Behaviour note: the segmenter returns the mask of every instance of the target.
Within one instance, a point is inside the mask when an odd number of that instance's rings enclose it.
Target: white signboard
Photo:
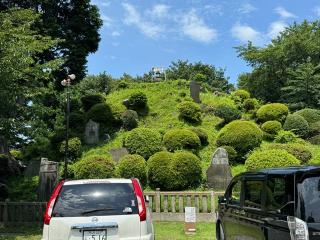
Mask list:
[[[185,207],[185,222],[188,223],[195,223],[196,221],[196,211],[195,207]]]

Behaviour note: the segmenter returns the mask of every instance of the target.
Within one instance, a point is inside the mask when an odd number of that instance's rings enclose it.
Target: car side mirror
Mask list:
[[[218,196],[218,203],[221,204],[226,204],[227,200],[225,197],[226,196]]]

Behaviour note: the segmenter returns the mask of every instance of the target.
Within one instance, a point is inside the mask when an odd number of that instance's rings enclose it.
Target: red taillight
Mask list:
[[[140,185],[138,180],[136,179],[132,179],[132,182],[137,199],[138,203],[138,207],[139,211],[140,221],[144,221],[146,220],[146,216],[147,212],[145,202],[143,193]]]
[[[57,198],[64,183],[64,181],[61,181],[56,187],[53,192],[47,204],[46,211],[44,217],[44,224],[49,225],[50,223],[51,218],[54,205]]]

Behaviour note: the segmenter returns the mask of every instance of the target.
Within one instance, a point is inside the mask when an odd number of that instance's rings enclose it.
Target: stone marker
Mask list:
[[[99,141],[99,123],[97,123],[93,121],[90,119],[88,123],[86,124],[85,131],[85,143],[88,144],[97,144]]]
[[[112,149],[109,151],[112,156],[113,160],[117,162],[124,156],[129,154],[128,150],[125,148],[120,148],[116,149]]]
[[[185,234],[195,234],[196,232],[196,208],[194,207],[185,207]]]
[[[201,103],[200,96],[200,84],[194,81],[191,81],[190,84],[190,94],[194,102],[199,103]]]
[[[46,158],[41,158],[40,168],[39,175],[39,201],[43,201],[44,202],[48,201],[54,189],[58,182],[58,163],[56,162],[48,161],[48,159]]]
[[[225,190],[227,187],[232,178],[231,169],[229,165],[228,156],[228,154],[226,150],[222,148],[218,148],[214,153],[212,159],[210,167],[207,170],[207,183],[209,187],[214,189],[215,190]]]

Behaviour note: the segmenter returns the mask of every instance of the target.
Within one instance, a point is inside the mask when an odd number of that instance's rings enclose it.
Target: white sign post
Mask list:
[[[195,207],[185,207],[185,233],[188,234],[195,234],[196,232],[196,225],[195,227],[196,219],[196,211]]]

